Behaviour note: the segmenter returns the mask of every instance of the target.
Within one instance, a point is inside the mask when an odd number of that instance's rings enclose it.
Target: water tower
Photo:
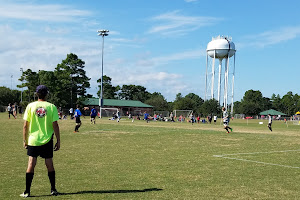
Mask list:
[[[211,39],[213,40],[209,42],[207,46],[206,70],[205,87],[205,100],[207,100],[209,96],[209,91],[211,99],[215,98],[215,91],[214,87],[215,83],[215,60],[217,59],[219,60],[219,64],[217,86],[217,99],[221,106],[221,83],[224,82],[223,103],[224,107],[228,108],[228,94],[230,87],[228,83],[229,76],[232,76],[231,97],[232,100],[231,113],[233,112],[233,108],[234,86],[235,62],[235,45],[232,41],[232,37],[219,36]],[[233,64],[233,70],[230,66],[230,58],[233,56],[234,59]],[[225,70],[222,69],[222,61],[225,60]],[[232,72],[229,74],[230,68]]]

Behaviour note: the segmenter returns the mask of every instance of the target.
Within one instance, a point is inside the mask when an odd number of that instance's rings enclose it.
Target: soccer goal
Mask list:
[[[116,108],[101,108],[100,111],[100,115],[101,119],[103,117],[114,117],[112,116],[116,115],[118,109]]]
[[[191,110],[173,110],[173,114],[175,118],[177,118],[181,116],[185,118],[189,118],[193,113],[193,111]]]
[[[245,119],[245,114],[235,114],[234,117],[236,119]]]
[[[154,111],[154,116],[155,114],[163,117],[169,117],[169,111]]]
[[[294,115],[292,118],[293,124],[296,125],[300,125],[300,116],[298,115]]]

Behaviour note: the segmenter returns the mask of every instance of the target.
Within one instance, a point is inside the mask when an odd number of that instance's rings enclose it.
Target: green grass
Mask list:
[[[96,121],[96,125],[91,125],[88,118],[85,118],[79,133],[73,133],[75,122],[68,119],[59,121],[61,133],[61,150],[53,154],[57,177],[57,188],[63,195],[54,198],[57,199],[183,199],[297,199],[300,195],[299,187],[300,183],[300,127],[290,123],[288,127],[282,122],[274,121],[273,126],[273,132],[268,131],[266,121],[260,126],[257,120],[239,120],[234,120],[229,124],[234,128],[233,133],[227,134],[218,120],[217,125],[211,124],[196,124],[192,125],[187,123],[153,122],[137,121],[123,120],[119,123],[105,119]],[[0,199],[19,199],[18,195],[25,190],[25,172],[27,165],[27,159],[26,151],[22,146],[22,130],[23,122],[21,118],[8,120],[7,113],[1,113],[0,144],[1,148],[0,161]],[[43,159],[39,158],[32,186],[33,199],[53,199],[49,194],[50,187]],[[232,159],[224,158],[226,154],[235,154],[226,156]]]

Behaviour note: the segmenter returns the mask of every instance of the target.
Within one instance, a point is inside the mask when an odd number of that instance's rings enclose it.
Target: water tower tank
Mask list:
[[[207,53],[210,57],[222,59],[227,57],[231,57],[235,54],[236,50],[235,49],[235,45],[231,40],[231,38],[222,36],[218,36],[218,37],[212,39],[212,41],[208,43],[207,48]]]

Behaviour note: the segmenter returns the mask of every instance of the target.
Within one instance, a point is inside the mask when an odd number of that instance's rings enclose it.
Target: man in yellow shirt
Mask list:
[[[36,165],[37,161],[37,157],[39,156],[45,159],[45,164],[48,170],[48,175],[51,186],[51,195],[59,195],[55,187],[55,171],[53,163],[53,150],[56,151],[60,149],[60,134],[59,127],[57,122],[58,118],[58,112],[56,106],[46,101],[46,98],[49,91],[47,87],[43,85],[39,85],[36,90],[38,101],[33,102],[28,105],[24,114],[23,138],[24,148],[27,149],[27,155],[29,156],[28,165],[26,172],[26,190],[20,196],[25,198],[30,196],[30,189],[34,174],[34,169]],[[53,149],[53,135],[55,134],[57,141]]]

